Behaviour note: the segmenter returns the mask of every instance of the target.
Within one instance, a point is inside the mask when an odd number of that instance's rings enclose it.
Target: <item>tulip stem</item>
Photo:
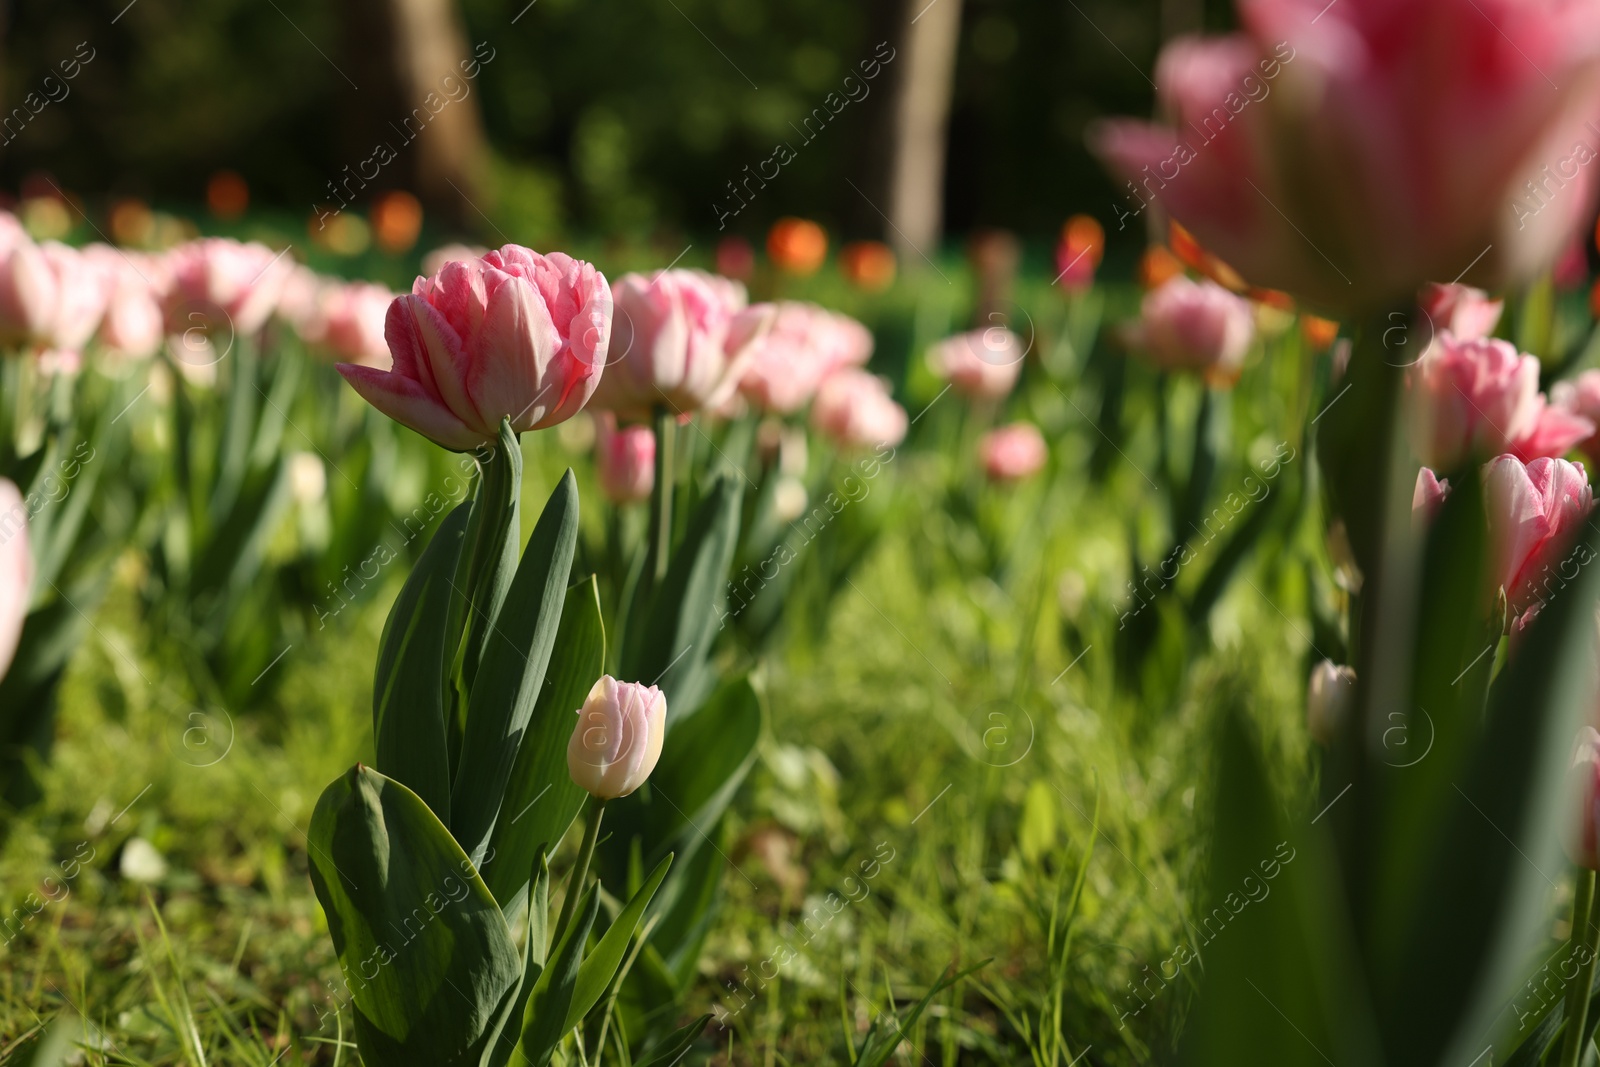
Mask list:
[[[566,889],[561,912],[551,938],[550,947],[551,952],[559,945],[576,909],[577,903],[583,893],[596,843],[606,801],[599,797],[592,797],[588,805],[585,832],[579,855]]]
[[[1580,868],[1575,889],[1569,943],[1574,954],[1586,948],[1586,955],[1579,956],[1579,969],[1568,985],[1565,1008],[1566,1024],[1559,1064],[1563,1067],[1576,1067],[1582,1061],[1587,1012],[1595,967],[1595,937],[1592,910],[1596,884],[1596,872]]]
[[[655,524],[653,545],[654,579],[658,584],[664,579],[669,561],[672,524],[675,422],[673,416],[663,408],[658,408],[655,415],[656,457],[654,496]]]

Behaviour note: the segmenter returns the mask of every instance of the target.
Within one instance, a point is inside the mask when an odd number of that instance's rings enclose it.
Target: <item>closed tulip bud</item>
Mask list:
[[[979,452],[987,477],[992,481],[1002,483],[1022,480],[1037,472],[1045,463],[1048,457],[1048,448],[1039,430],[1030,423],[1020,422],[988,432],[980,441]]]
[[[1504,455],[1482,468],[1488,535],[1492,588],[1503,589],[1513,615],[1519,615],[1547,589],[1550,574],[1561,566],[1589,517],[1594,502],[1584,466],[1559,459],[1541,458],[1525,464],[1513,456]]]
[[[602,801],[632,794],[649,776],[659,759],[664,738],[666,707],[665,697],[656,686],[620,682],[607,674],[595,683],[578,714],[578,721],[568,745],[568,771],[575,783]]]
[[[1412,507],[1414,523],[1426,523],[1433,519],[1447,498],[1450,490],[1450,483],[1446,480],[1440,480],[1431,469],[1424,467],[1419,470],[1417,481],[1414,488]]]
[[[607,411],[595,412],[595,461],[597,477],[603,492],[612,503],[623,504],[638,502],[649,498],[654,485],[655,437],[651,427],[641,425],[617,426],[615,415]]]
[[[1354,701],[1356,675],[1352,668],[1323,660],[1314,669],[1309,682],[1307,702],[1307,730],[1314,741],[1325,746],[1330,744],[1349,715]]]
[[[1600,802],[1600,732],[1586,725],[1579,731],[1567,777],[1569,801],[1574,818],[1574,825],[1565,842],[1568,857],[1577,865],[1592,870],[1600,869],[1600,858],[1597,854],[1597,806]]]

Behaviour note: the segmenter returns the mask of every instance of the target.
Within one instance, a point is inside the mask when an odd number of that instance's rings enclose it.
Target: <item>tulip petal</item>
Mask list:
[[[421,382],[400,374],[360,365],[340,363],[335,366],[357,393],[383,413],[445,447],[457,451],[468,451],[490,442],[491,438],[465,424],[426,391]]]

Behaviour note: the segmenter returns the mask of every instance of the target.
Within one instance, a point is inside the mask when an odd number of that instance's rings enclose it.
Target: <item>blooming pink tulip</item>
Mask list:
[[[1518,615],[1536,598],[1549,570],[1562,564],[1592,508],[1592,491],[1583,465],[1552,458],[1541,458],[1525,464],[1511,455],[1502,455],[1483,468],[1489,535],[1489,558],[1494,582],[1504,591],[1513,616]]]
[[[281,291],[294,270],[293,260],[256,242],[244,243],[225,238],[205,238],[177,247],[167,256],[171,279],[167,310],[167,332],[177,335],[196,328],[231,334],[253,335],[260,330],[279,302]]]
[[[627,274],[614,283],[615,331],[606,370],[592,403],[624,417],[647,418],[658,406],[680,416],[719,403],[737,386],[738,377],[775,313],[770,304],[747,309],[745,288],[737,282],[697,270],[675,269],[650,274]]]
[[[1459,284],[1427,283],[1419,298],[1419,304],[1434,332],[1447,330],[1459,340],[1486,338],[1493,334],[1503,309],[1503,301],[1490,299],[1482,290]]]
[[[1573,818],[1572,828],[1564,843],[1569,858],[1577,865],[1592,870],[1600,869],[1600,857],[1597,852],[1597,830],[1600,826],[1600,757],[1600,734],[1590,725],[1581,728],[1575,741],[1574,751],[1567,775],[1567,790]]]
[[[1254,315],[1250,303],[1209,280],[1196,282],[1180,274],[1144,296],[1141,318],[1133,331],[1132,342],[1158,366],[1167,370],[1199,370],[1211,384],[1228,384],[1236,380],[1254,335]]]
[[[352,282],[330,286],[324,294],[322,314],[325,318],[324,342],[339,357],[348,362],[387,370],[393,361],[384,336],[388,310],[395,296],[386,286],[363,282]]]
[[[309,345],[321,345],[326,339],[328,326],[326,308],[328,291],[334,283],[318,274],[308,266],[296,264],[286,278],[280,292],[276,312],[291,328],[300,339]]]
[[[1447,498],[1451,488],[1448,480],[1439,480],[1431,469],[1424,467],[1419,470],[1412,503],[1412,509],[1414,520],[1430,521],[1435,517]]]
[[[45,348],[62,353],[69,362],[79,355],[100,324],[106,308],[110,280],[101,261],[83,251],[54,241],[43,243],[41,250],[56,278],[56,304],[45,331],[38,339]]]
[[[1012,482],[1027,478],[1042,468],[1048,457],[1048,448],[1039,430],[1032,423],[1019,422],[988,432],[980,441],[979,450],[986,474],[990,480],[997,482]]]
[[[632,793],[650,776],[661,754],[665,730],[666,700],[658,688],[637,683],[623,683],[606,674],[593,686],[581,709],[568,748],[568,769],[573,781],[592,795],[605,801]]]
[[[1539,365],[1535,356],[1520,354],[1509,342],[1493,339],[1460,340],[1447,330],[1437,334],[1420,359],[1408,371],[1409,429],[1414,450],[1426,466],[1452,472],[1469,461],[1509,452],[1526,460],[1551,455],[1561,455],[1594,432],[1593,424],[1567,410],[1549,405],[1538,389]]]
[[[865,365],[873,349],[873,337],[866,327],[855,320],[811,304],[795,302],[779,302],[771,328],[755,346],[750,362],[738,382],[741,393],[763,413],[792,414],[812,399],[822,381],[839,368]]]
[[[863,370],[848,368],[833,373],[819,386],[811,411],[811,423],[842,448],[857,448],[893,446],[903,439],[908,428],[907,414],[891,397],[884,380]]]
[[[27,508],[16,485],[8,480],[0,479],[0,678],[4,677],[14,657],[28,610],[33,574],[33,567],[27,528]]]
[[[144,358],[154,354],[161,344],[164,334],[161,285],[163,276],[153,257],[119,250],[106,245],[91,245],[85,250],[99,263],[105,285],[106,305],[99,331],[99,339],[108,351],[125,358]]]
[[[595,461],[597,477],[603,492],[612,503],[625,504],[646,500],[654,487],[655,435],[650,426],[637,424],[618,427],[614,414],[608,411],[596,411],[594,417],[596,431],[595,444]]]
[[[383,412],[447,448],[463,451],[497,440],[500,419],[509,418],[514,431],[542,429],[570,418],[591,398],[601,373],[612,326],[612,295],[603,275],[589,264],[557,252],[546,256],[510,244],[477,260],[447,262],[436,276],[416,279],[412,293],[397,297],[389,307],[385,333],[394,360],[391,371],[343,363],[338,368],[358,393]]]
[[[928,353],[929,366],[937,376],[949,380],[958,391],[970,397],[991,400],[1003,398],[1011,392],[1020,374],[1025,353],[1021,340],[1006,327],[991,327],[946,338],[933,346]]]
[[[1554,0],[1345,0],[1240,0],[1241,35],[1173,41],[1159,59],[1155,80],[1173,126],[1123,121],[1101,125],[1090,136],[1097,151],[1128,179],[1130,193],[1142,206],[1156,199],[1207,247],[1256,285],[1290,291],[1329,308],[1354,310],[1392,305],[1431,278],[1465,276],[1488,289],[1530,275],[1551,260],[1591,210],[1596,171],[1570,162],[1574,144],[1591,140],[1583,124],[1595,115],[1600,41],[1600,6]]]

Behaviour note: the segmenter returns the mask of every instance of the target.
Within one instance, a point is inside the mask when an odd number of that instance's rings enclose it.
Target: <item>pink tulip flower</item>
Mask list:
[[[326,341],[328,325],[326,309],[328,291],[333,283],[307,266],[296,264],[286,278],[280,291],[276,314],[289,325],[300,339],[310,345],[320,345]]]
[[[573,781],[593,796],[606,800],[628,795],[644,783],[658,762],[664,742],[666,699],[657,687],[621,682],[607,674],[594,684],[582,708],[577,710],[578,720],[568,745],[568,769]]]
[[[1155,80],[1172,126],[1119,120],[1093,129],[1090,142],[1129,182],[1130,197],[1143,206],[1156,199],[1208,248],[1255,285],[1289,291],[1334,311],[1391,306],[1431,278],[1464,276],[1489,289],[1530,275],[1550,261],[1591,211],[1596,170],[1572,162],[1575,144],[1595,145],[1585,125],[1596,114],[1600,55],[1600,6],[1554,0],[1341,0],[1240,0],[1241,35],[1173,41],[1159,59]]]
[[[606,497],[615,504],[635,503],[649,498],[653,489],[656,446],[654,431],[648,426],[637,424],[618,427],[614,413],[599,410],[594,413],[595,429],[595,462],[597,478]]]
[[[745,288],[737,282],[697,270],[678,269],[646,274],[626,274],[614,284],[615,330],[607,368],[592,402],[625,418],[646,419],[657,407],[678,415],[686,415],[707,406],[715,406],[731,394],[745,365],[775,313],[769,304],[747,309]]]
[[[796,302],[779,302],[771,328],[756,345],[738,386],[743,395],[763,413],[792,414],[811,400],[823,380],[841,368],[862,366],[868,361],[874,345],[868,328],[855,320],[811,304]]]
[[[378,409],[447,448],[462,452],[497,440],[500,421],[508,417],[515,432],[546,428],[570,418],[587,403],[600,379],[612,323],[612,294],[603,275],[593,266],[560,253],[544,255],[510,244],[477,260],[447,262],[436,276],[416,279],[412,293],[397,297],[389,307],[385,331],[394,362],[390,371],[344,363],[337,367],[354,389]]]
[[[832,439],[839,447],[849,449],[890,446],[900,443],[908,428],[908,415],[891,397],[884,380],[863,370],[848,368],[832,373],[818,388],[811,410],[811,421],[814,427]]]
[[[1492,339],[1460,340],[1447,330],[1437,334],[1418,362],[1408,369],[1407,386],[1409,410],[1408,426],[1414,451],[1427,467],[1453,472],[1469,461],[1508,452],[1527,460],[1549,455],[1561,455],[1594,432],[1593,424],[1565,409],[1549,406],[1538,389],[1539,365],[1535,357],[1520,353],[1507,341]]]
[[[164,336],[163,295],[160,290],[163,276],[153,257],[96,243],[85,249],[86,253],[99,264],[105,287],[106,305],[99,329],[99,341],[110,352],[119,357],[133,359],[147,358],[158,350]]]
[[[1592,491],[1583,465],[1552,458],[1541,458],[1525,464],[1511,455],[1502,455],[1483,468],[1489,535],[1489,558],[1494,582],[1505,594],[1513,616],[1518,615],[1537,597],[1550,570],[1560,567],[1592,509]]]
[[[1428,283],[1420,294],[1419,305],[1432,329],[1432,335],[1446,329],[1459,340],[1484,339],[1492,335],[1503,311],[1503,300],[1490,300],[1485,292],[1465,285]]]
[[[1192,370],[1202,372],[1209,383],[1219,385],[1235,382],[1254,336],[1254,314],[1249,302],[1208,280],[1196,282],[1180,274],[1144,296],[1141,318],[1133,330],[1132,343],[1164,370]]]
[[[1557,382],[1551,387],[1551,403],[1570,413],[1587,419],[1600,428],[1600,370],[1586,370],[1570,381]],[[1600,459],[1600,431],[1577,444],[1592,459]]]
[[[325,318],[324,340],[334,354],[347,362],[387,370],[391,365],[392,359],[385,337],[387,314],[395,295],[385,286],[364,282],[351,282],[329,286],[324,295],[322,314]]]
[[[950,381],[957,390],[970,398],[993,400],[1002,399],[1011,392],[1020,374],[1025,353],[1021,340],[1006,327],[991,327],[946,338],[933,346],[927,355],[930,368],[939,377]]]
[[[27,527],[27,508],[16,485],[8,480],[0,479],[0,678],[4,677],[15,655],[29,606],[33,571]]]
[[[987,477],[997,483],[1015,482],[1031,476],[1043,467],[1048,457],[1048,450],[1043,436],[1032,423],[1018,422],[989,432],[980,440],[979,452]]]
[[[252,335],[259,331],[277,306],[283,287],[295,269],[291,257],[255,242],[243,243],[228,238],[205,238],[174,248],[167,258],[171,277],[167,311],[167,330],[172,335],[198,328],[227,335]]]
[[[1413,521],[1431,522],[1438,512],[1447,498],[1451,488],[1448,480],[1439,480],[1431,469],[1424,467],[1419,470],[1412,503]]]
[[[25,235],[15,234],[9,237],[9,244],[0,255],[0,342],[13,348],[36,344],[46,338],[55,320],[60,303],[60,281],[45,252]]]

